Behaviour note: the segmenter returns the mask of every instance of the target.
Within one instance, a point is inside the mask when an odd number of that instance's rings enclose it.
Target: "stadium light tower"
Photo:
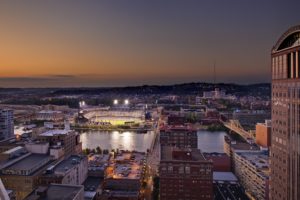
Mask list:
[[[124,102],[125,105],[128,105],[129,104],[129,100],[127,99],[125,99]]]
[[[118,100],[116,98],[113,102],[114,105],[118,105]]]

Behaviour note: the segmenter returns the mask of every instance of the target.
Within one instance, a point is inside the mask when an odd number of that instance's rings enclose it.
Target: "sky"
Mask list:
[[[300,0],[196,0],[166,0],[162,1],[130,0],[85,1],[79,0],[29,0],[25,1],[3,0],[0,3],[0,87],[93,87],[124,86],[154,84],[160,85],[191,82],[213,82],[213,66],[216,65],[216,81],[244,84],[266,82],[270,82],[270,54],[273,46],[279,38],[289,27],[300,24]]]

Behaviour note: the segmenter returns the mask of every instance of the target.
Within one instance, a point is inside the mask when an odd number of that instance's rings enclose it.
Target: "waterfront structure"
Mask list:
[[[41,141],[42,142],[47,142],[50,144],[50,148],[54,150],[54,149],[58,149],[62,147],[64,151],[64,154],[66,158],[73,154],[76,154],[81,153],[82,149],[82,144],[80,141],[80,136],[76,131],[67,129],[52,129],[54,130],[49,130],[42,133],[37,136],[37,140]]]
[[[265,120],[265,123],[258,123],[256,124],[255,139],[256,144],[265,148],[269,148],[271,145],[271,120]]]
[[[273,48],[271,53],[272,65],[272,131],[271,154],[271,187],[270,198],[274,200],[295,200],[300,199],[300,132],[299,121],[300,117],[299,113],[300,103],[300,70],[299,66],[300,62],[300,25],[288,29],[279,39]]]
[[[4,109],[0,109],[0,140],[3,140],[14,136],[14,123],[13,114],[13,110]]]
[[[160,129],[160,144],[164,146],[175,146],[181,148],[198,148],[197,131],[191,127],[187,125],[177,125],[169,126],[167,125],[161,128]]]
[[[82,118],[83,117],[93,124],[104,125],[128,125],[136,123],[143,123],[145,120],[145,111],[142,109],[132,109],[134,108],[129,109],[126,105],[126,108],[120,107],[122,108],[98,107],[92,107],[81,110],[82,114]]]
[[[238,178],[245,189],[247,194],[249,195],[251,199],[264,200],[269,200],[269,160],[268,156],[266,152],[237,152],[235,156],[235,173]]]
[[[212,170],[213,166],[212,161],[207,161],[199,149],[192,148],[180,149],[176,147],[166,146],[161,146],[161,159],[159,167],[160,181],[160,200],[179,200],[177,199],[185,200],[208,200],[213,199],[213,174]]]

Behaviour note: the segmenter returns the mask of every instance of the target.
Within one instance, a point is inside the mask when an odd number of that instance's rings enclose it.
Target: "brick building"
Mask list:
[[[160,200],[198,200],[213,199],[213,181],[212,162],[205,159],[200,150],[196,149],[180,149],[176,147],[162,146],[161,151],[161,158],[159,170],[160,176]]]

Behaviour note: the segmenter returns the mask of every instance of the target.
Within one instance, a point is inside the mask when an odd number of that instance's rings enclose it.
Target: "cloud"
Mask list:
[[[65,79],[72,79],[77,77],[73,75],[61,74],[53,74],[55,75],[51,75],[33,76],[29,76],[23,77],[19,76],[13,77],[0,77],[0,81],[3,82],[32,82],[49,81],[55,81]]]

